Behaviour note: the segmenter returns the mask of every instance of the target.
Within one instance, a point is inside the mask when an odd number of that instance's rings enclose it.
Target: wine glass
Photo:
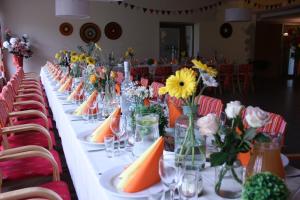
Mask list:
[[[116,152],[117,154],[120,153],[121,139],[123,139],[124,143],[124,148],[126,145],[126,139],[127,141],[126,135],[127,137],[126,130],[126,123],[124,121],[124,117],[118,116],[116,117],[112,117],[111,119],[110,128],[116,137],[117,137],[116,144],[118,147]]]
[[[159,173],[161,180],[163,184],[166,188],[164,189],[170,189],[170,199],[173,200],[174,200],[174,196],[175,190],[180,179],[180,170],[176,167],[175,160],[174,156],[168,155],[162,155],[159,161]],[[165,197],[165,193],[164,191],[164,195]]]

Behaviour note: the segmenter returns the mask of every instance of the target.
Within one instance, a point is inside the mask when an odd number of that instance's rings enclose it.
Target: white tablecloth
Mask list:
[[[80,200],[108,200],[117,199],[109,194],[100,184],[99,180],[103,172],[113,167],[127,164],[131,161],[130,156],[126,154],[112,158],[107,158],[104,151],[88,152],[88,150],[95,148],[82,143],[78,138],[78,136],[84,133],[91,132],[102,122],[93,123],[89,123],[85,121],[72,121],[72,117],[65,113],[65,111],[76,108],[76,105],[63,105],[62,100],[61,100],[47,76],[46,69],[43,67],[41,71],[41,79],[44,86],[53,115],[61,140],[67,163],[77,195]],[[214,170],[211,168],[207,168],[202,173],[204,188],[204,195],[197,199],[204,200],[219,200],[224,199],[217,196],[213,191],[214,181]],[[300,186],[300,178],[294,178],[292,179],[288,179],[288,185],[291,190],[294,191]],[[156,197],[150,197],[147,199],[159,199]]]

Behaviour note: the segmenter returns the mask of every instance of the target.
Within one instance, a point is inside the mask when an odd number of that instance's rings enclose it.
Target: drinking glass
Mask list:
[[[165,187],[165,191],[168,191],[166,190],[170,189],[170,196],[171,200],[175,199],[174,198],[174,193],[178,183],[180,179],[181,170],[176,166],[175,161],[175,157],[171,155],[162,155],[159,161],[159,174],[162,182]],[[165,197],[165,193],[164,191],[164,195]]]
[[[96,96],[96,99],[89,105],[88,112],[88,118],[90,122],[95,122],[97,118],[98,110],[98,99]]]
[[[197,195],[198,191],[198,173],[195,173],[198,171],[190,170],[185,170],[183,173],[180,183],[179,192],[180,192],[180,196],[184,199],[189,199],[193,198]]]
[[[126,120],[125,122],[124,117],[120,117],[120,116],[118,117],[112,117],[110,125],[110,128],[114,134],[117,138],[116,142],[115,142],[117,145],[117,151],[114,153],[119,154],[120,152],[121,144],[123,143],[122,147],[124,147],[125,149],[127,137],[126,132]]]
[[[107,154],[108,159],[109,158],[112,158],[114,154],[114,136],[112,135],[108,136],[105,136],[104,139],[105,150]]]

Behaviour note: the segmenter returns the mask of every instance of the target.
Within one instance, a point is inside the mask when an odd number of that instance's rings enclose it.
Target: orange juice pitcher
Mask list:
[[[285,173],[283,165],[280,154],[281,148],[280,142],[272,140],[274,141],[268,142],[258,142],[254,144],[253,151],[251,154],[250,160],[247,167],[246,172],[247,177],[249,177],[255,174],[262,172],[268,171],[275,175],[276,175],[283,179],[285,178]]]

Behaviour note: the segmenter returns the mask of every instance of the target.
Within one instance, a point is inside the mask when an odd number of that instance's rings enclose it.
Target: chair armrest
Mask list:
[[[22,89],[34,88],[39,90],[43,90],[42,89],[40,85],[32,84],[31,84],[24,83],[20,84],[19,88]]]
[[[16,153],[11,154],[3,155],[0,156],[0,162],[2,161],[6,161],[19,159],[33,157],[41,157],[48,160],[51,164],[53,168],[53,181],[59,181],[60,179],[60,177],[58,165],[52,154],[49,152],[46,153],[46,152],[36,150],[34,151],[27,151]]]
[[[44,114],[47,115],[47,111],[44,105],[41,103],[37,101],[33,100],[29,100],[27,101],[23,101],[15,102],[14,101],[13,106],[17,106],[30,105],[36,105],[36,106],[41,108],[42,109]]]
[[[24,135],[24,132],[30,134],[30,131],[36,131],[42,134],[47,138],[48,144],[48,148],[50,151],[53,147],[52,140],[50,134],[47,129],[37,124],[27,124],[23,125],[16,125],[2,128],[0,131],[0,134],[2,134],[6,135],[12,133],[23,133]]]
[[[36,110],[27,110],[23,111],[19,111],[8,113],[8,116],[11,117],[17,117],[31,115],[39,117],[43,119],[45,123],[46,128],[49,130],[48,119],[46,115],[40,111]]]
[[[0,199],[11,200],[18,200],[32,198],[37,198],[35,197],[43,198],[51,200],[62,200],[62,199],[58,194],[51,190],[45,188],[39,187],[28,187],[30,188],[26,188],[12,191],[3,193],[0,194]]]
[[[22,94],[35,93],[39,94],[41,97],[43,95],[41,91],[42,90],[40,90],[36,88],[22,88],[18,90],[18,94]]]
[[[49,153],[49,151],[43,147],[35,145],[29,145],[25,146],[18,147],[2,150],[0,153],[0,157],[6,155],[8,155],[18,153],[29,151],[40,151],[45,153]]]
[[[39,103],[40,102],[44,104],[45,104],[43,97],[39,95],[35,94],[19,94],[15,96],[16,99],[23,98],[25,98],[34,97],[39,99]]]
[[[22,79],[21,84],[30,84],[38,86],[40,86],[40,83],[36,81],[37,82],[33,81],[23,80]]]

